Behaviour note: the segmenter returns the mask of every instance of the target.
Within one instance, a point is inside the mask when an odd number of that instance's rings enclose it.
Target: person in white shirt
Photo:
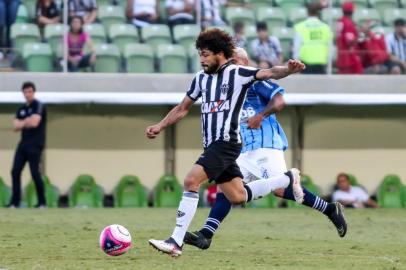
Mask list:
[[[168,22],[170,26],[172,26],[180,24],[191,24],[195,22],[194,19],[195,1],[193,0],[166,0],[165,4],[168,17]]]
[[[358,186],[351,186],[349,176],[344,173],[340,173],[337,177],[337,185],[338,189],[332,194],[332,200],[339,202],[346,207],[359,208],[369,207],[374,208],[378,207],[377,203],[369,197],[365,190]]]
[[[143,27],[153,23],[157,23],[159,19],[159,2],[156,0],[128,0],[126,8],[126,15],[129,20],[132,20],[133,24],[138,27]]]

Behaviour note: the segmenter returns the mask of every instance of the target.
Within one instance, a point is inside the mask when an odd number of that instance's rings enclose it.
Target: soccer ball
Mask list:
[[[118,256],[123,254],[127,252],[131,247],[131,236],[129,232],[126,228],[122,226],[117,224],[113,224],[108,226],[104,228],[100,235],[100,246],[103,251],[108,255],[113,256]]]

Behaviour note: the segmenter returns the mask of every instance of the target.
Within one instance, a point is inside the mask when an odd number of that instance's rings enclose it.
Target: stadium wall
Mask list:
[[[78,174],[91,173],[107,192],[111,192],[121,176],[129,173],[138,175],[144,184],[151,188],[165,171],[165,149],[163,136],[152,141],[145,139],[144,132],[146,126],[157,121],[167,113],[171,106],[160,105],[150,106],[75,104],[65,105],[48,105],[49,116],[47,132],[48,142],[45,158],[45,172],[64,194]],[[315,104],[311,106],[303,106],[304,121],[303,172],[309,174],[325,193],[329,192],[336,174],[342,171],[353,173],[370,192],[374,191],[386,173],[397,173],[406,181],[406,171],[403,166],[406,162],[406,106],[332,106]],[[200,125],[197,105],[187,118],[177,126],[175,138],[175,174],[181,179],[201,152]],[[47,74],[42,74],[36,77],[31,74],[14,74],[13,82],[0,73],[0,91],[18,91],[22,81],[31,80],[37,83],[39,91],[60,91],[80,87],[80,91],[93,92],[99,82],[92,76],[80,78],[81,84],[74,77],[59,84]],[[9,173],[15,148],[19,136],[11,131],[11,123],[18,104],[0,104],[0,175],[10,184]],[[322,88],[353,93],[357,93],[350,78],[332,78],[331,83],[322,76],[319,81],[315,76],[306,77],[298,76],[291,79],[297,82],[288,88],[288,79],[280,82],[290,92],[301,92],[301,85],[318,85],[312,91],[318,91]],[[122,91],[134,87],[133,91],[146,91],[154,84],[149,81],[159,82],[156,75],[150,78],[125,75],[115,75],[109,81],[120,81],[122,76],[127,77],[122,83],[116,83],[102,89],[104,91]],[[184,78],[174,76],[171,80],[164,74],[159,88],[173,91],[184,91],[190,77]],[[395,79],[387,79],[385,89],[379,89],[368,83],[375,93],[383,92],[406,93],[406,83]],[[278,117],[290,140],[293,136],[294,108],[290,106]],[[288,150],[286,156],[288,166],[292,165],[292,151]],[[23,178],[26,184],[29,177],[26,169]],[[363,77],[374,81],[376,77]],[[178,83],[183,84],[180,90]]]

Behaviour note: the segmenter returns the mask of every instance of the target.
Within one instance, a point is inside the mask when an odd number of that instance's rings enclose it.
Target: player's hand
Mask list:
[[[146,131],[146,135],[149,139],[153,139],[157,137],[157,136],[162,130],[161,126],[157,124],[152,126],[147,127]]]
[[[258,114],[253,116],[249,118],[248,117],[247,124],[248,128],[253,129],[259,129],[261,127],[261,123],[263,119],[263,116],[260,114]]]
[[[292,73],[297,73],[303,71],[305,68],[305,64],[303,63],[299,60],[294,60],[290,59],[287,64],[287,66],[289,73],[294,74]]]

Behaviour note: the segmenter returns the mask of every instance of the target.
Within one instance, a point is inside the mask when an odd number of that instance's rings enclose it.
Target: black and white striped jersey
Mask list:
[[[202,96],[201,113],[201,120],[203,145],[206,149],[212,142],[219,140],[228,142],[241,143],[241,139],[239,133],[240,119],[239,115],[249,87],[256,79],[256,74],[259,69],[248,67],[243,67],[229,63],[225,63],[216,74],[207,74],[202,70],[196,74],[187,93],[188,97],[195,101]]]

